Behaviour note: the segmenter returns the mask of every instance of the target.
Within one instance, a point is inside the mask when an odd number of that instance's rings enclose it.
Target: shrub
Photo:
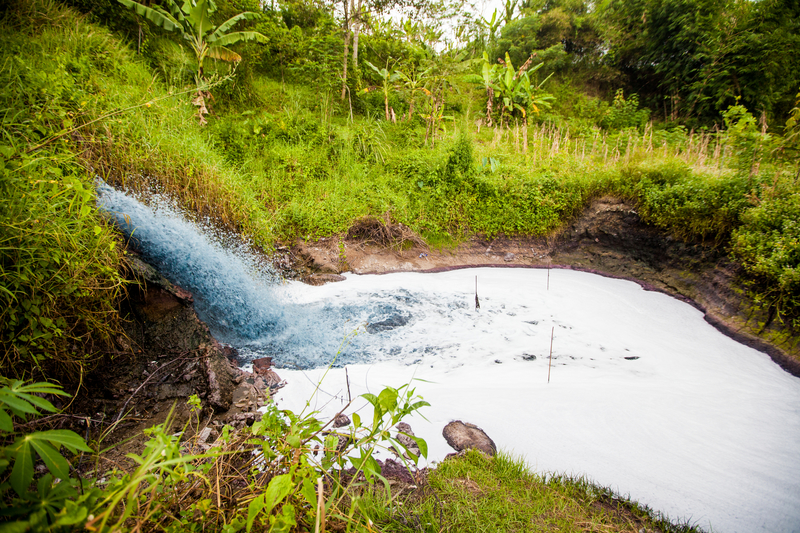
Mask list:
[[[782,191],[782,194],[767,198],[751,209],[743,216],[743,225],[734,232],[732,239],[732,252],[734,257],[739,260],[747,271],[756,277],[760,284],[760,292],[759,299],[774,310],[779,320],[795,331],[800,330],[800,193]]]

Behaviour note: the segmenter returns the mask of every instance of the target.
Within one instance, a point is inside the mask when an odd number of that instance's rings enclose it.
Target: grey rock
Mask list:
[[[334,420],[333,425],[334,428],[338,428],[346,426],[350,424],[351,422],[350,418],[346,415],[342,413],[337,416]]]
[[[473,424],[460,421],[454,421],[447,424],[444,428],[442,433],[444,438],[451,447],[459,452],[469,449],[477,449],[492,457],[496,452],[496,445],[488,435],[480,428]]]
[[[411,317],[399,313],[381,321],[371,323],[366,326],[366,331],[369,333],[376,333],[383,331],[394,329],[407,324],[410,318]]]
[[[410,437],[415,435],[410,425],[404,422],[399,422],[396,427],[397,430],[396,439],[399,443],[403,445],[414,455],[419,456],[420,454],[420,450],[418,444]]]

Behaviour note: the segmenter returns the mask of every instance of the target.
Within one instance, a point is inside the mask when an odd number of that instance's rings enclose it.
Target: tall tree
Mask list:
[[[746,0],[607,0],[600,4],[606,35],[607,61],[626,75],[629,88],[640,94],[649,106],[663,110],[665,118],[705,122],[718,121],[723,110],[737,101],[756,112],[761,112],[774,121],[782,122],[791,108],[793,95],[800,81],[800,3],[781,0],[763,0],[757,3]]]

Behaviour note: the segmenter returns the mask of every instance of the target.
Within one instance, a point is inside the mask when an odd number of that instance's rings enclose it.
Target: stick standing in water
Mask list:
[[[477,275],[475,278],[475,310],[480,309],[479,298],[478,299],[477,286]]]
[[[552,361],[552,349],[553,345],[554,325],[551,330],[551,339],[550,350],[548,368],[548,384],[550,381],[550,372]]]

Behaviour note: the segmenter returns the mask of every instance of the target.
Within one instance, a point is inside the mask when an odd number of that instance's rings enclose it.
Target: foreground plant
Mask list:
[[[46,383],[27,383],[0,377],[0,476],[0,518],[15,521],[0,525],[1,531],[52,531],[67,530],[84,523],[99,496],[99,491],[91,488],[91,484],[70,473],[72,466],[60,449],[65,448],[72,454],[92,451],[80,436],[69,430],[30,431],[25,429],[29,417],[36,420],[43,412],[54,413],[57,409],[41,395],[67,396],[59,387]],[[33,487],[35,470],[34,466],[37,461],[42,461],[46,473],[37,478]]]
[[[409,434],[416,447],[410,449],[391,435],[392,428],[408,415],[426,405],[407,384],[397,389],[387,387],[378,395],[363,395],[373,408],[372,422],[362,422],[358,414],[353,414],[353,425],[344,433],[331,430],[311,413],[299,415],[271,404],[261,420],[237,433],[225,425],[211,444],[205,444],[212,429],[200,419],[200,401],[195,395],[188,400],[192,415],[178,432],[174,432],[175,412],[171,411],[164,423],[144,431],[148,438],[141,453],[129,453],[130,468],[120,466],[108,471],[99,468],[102,451],[93,470],[81,474],[61,451],[62,447],[71,455],[94,452],[78,434],[69,430],[32,431],[43,412],[56,413],[54,405],[40,395],[66,396],[59,387],[46,383],[25,383],[0,377],[0,521],[0,531],[69,530],[77,526],[96,532],[135,530],[226,531],[287,531],[296,526],[324,528],[327,520],[359,528],[349,496],[353,487],[363,480],[389,486],[373,453],[379,449],[395,449],[409,469],[428,451],[424,440]]]

